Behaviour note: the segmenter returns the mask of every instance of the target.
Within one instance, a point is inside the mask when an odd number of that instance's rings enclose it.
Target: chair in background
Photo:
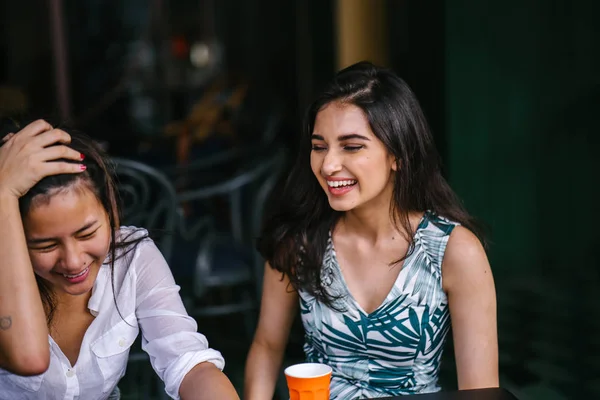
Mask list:
[[[213,184],[178,193],[178,200],[181,205],[189,207],[192,211],[201,214],[199,221],[203,228],[192,244],[197,251],[192,277],[192,291],[193,297],[188,299],[186,306],[193,317],[210,317],[240,313],[244,315],[244,326],[248,339],[252,339],[260,295],[260,287],[262,280],[263,263],[258,254],[254,249],[254,242],[259,233],[264,208],[268,197],[276,184],[285,160],[285,151],[281,148],[260,151],[256,150],[245,152],[246,160],[238,159],[236,171],[229,177]],[[226,299],[215,300],[215,291],[225,291]]]
[[[175,190],[168,177],[156,169],[140,162],[119,158],[113,158],[117,180],[116,184],[119,192],[121,213],[121,224],[145,228],[152,234],[157,234],[156,241],[157,246],[165,258],[169,262],[172,254],[174,237],[178,222],[177,201]]]
[[[140,162],[119,158],[113,158],[121,209],[121,224],[146,228],[152,236],[160,232],[159,237],[154,237],[155,242],[168,263],[172,255],[174,236],[177,224],[177,203],[176,194],[173,186],[165,175],[157,170]],[[123,399],[167,399],[163,383],[155,373],[150,364],[148,355],[141,350],[141,334],[132,347],[130,353],[126,375],[119,384]]]

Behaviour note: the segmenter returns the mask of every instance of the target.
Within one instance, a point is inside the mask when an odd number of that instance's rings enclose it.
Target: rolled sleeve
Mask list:
[[[151,363],[155,371],[165,384],[166,393],[173,398],[179,399],[179,388],[185,376],[197,365],[203,362],[211,362],[220,370],[224,369],[225,362],[220,352],[210,348],[206,337],[197,331],[197,322],[187,314],[179,293],[179,287],[175,283],[171,272],[166,262],[152,241],[148,240],[139,246],[133,265],[137,276],[136,313],[142,332],[142,349],[149,354]]]
[[[146,343],[143,347],[151,356],[151,362],[156,372],[161,378],[165,384],[165,389],[168,395],[175,399],[179,399],[179,389],[182,382],[187,373],[197,365],[203,362],[212,362],[218,369],[223,370],[225,363],[221,353],[208,347],[208,343],[204,335],[199,333],[181,332],[160,339],[156,339],[151,342]]]

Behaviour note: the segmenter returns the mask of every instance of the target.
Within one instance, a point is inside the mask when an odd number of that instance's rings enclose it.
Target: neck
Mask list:
[[[63,312],[74,312],[72,313],[88,312],[88,303],[92,293],[91,289],[89,292],[84,294],[75,296],[68,294],[63,294],[56,296],[57,304],[57,309],[59,309]]]
[[[382,239],[387,239],[399,233],[390,214],[390,208],[393,200],[391,190],[383,196],[381,196],[377,199],[360,207],[344,213],[341,219],[343,229],[350,233],[356,234],[375,244]]]

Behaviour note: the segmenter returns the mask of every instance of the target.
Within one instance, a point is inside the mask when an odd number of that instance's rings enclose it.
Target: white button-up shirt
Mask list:
[[[197,332],[197,324],[186,312],[170,269],[159,250],[149,238],[138,244],[137,248],[115,262],[114,275],[115,296],[113,294],[109,263],[102,264],[93,287],[88,307],[95,318],[85,333],[76,364],[72,366],[57,344],[49,336],[50,350],[50,365],[46,372],[38,376],[21,377],[0,368],[0,400],[54,399],[95,400],[106,400],[125,373],[130,348],[142,328],[142,347],[149,355],[153,368],[164,382],[167,394],[179,400],[179,387],[186,374],[197,364],[207,361],[212,363],[222,370],[224,366],[224,360],[219,352],[209,348],[205,336]],[[120,233],[131,232],[130,228],[123,227]],[[116,298],[123,319],[114,304]]]

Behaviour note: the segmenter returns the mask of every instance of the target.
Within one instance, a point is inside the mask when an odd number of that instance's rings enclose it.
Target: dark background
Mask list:
[[[600,396],[599,302],[596,295],[600,278],[596,231],[600,226],[598,185],[600,133],[600,2],[595,0],[419,1],[388,0],[384,3],[387,62],[416,91],[432,127],[448,179],[470,210],[490,228],[489,256],[497,282],[502,383],[526,399],[594,398]],[[6,1],[0,1],[0,114],[16,118],[43,117],[81,128],[107,144],[111,153],[158,164],[172,162],[175,145],[160,138],[163,125],[184,116],[208,81],[183,80],[169,85],[166,78],[172,37],[181,36],[190,42],[216,40],[225,54],[216,71],[235,82],[248,82],[253,97],[245,121],[249,124],[260,124],[261,115],[276,107],[283,117],[278,137],[293,153],[305,105],[339,67],[336,43],[336,0],[159,1],[71,0],[62,2],[67,54],[65,61],[70,97],[68,114],[63,112],[57,99],[56,58],[52,43],[51,12],[53,1]],[[150,68],[131,71],[133,49],[142,42],[153,48],[155,61]],[[142,98],[154,101],[152,111],[144,119],[132,111]],[[452,361],[445,363],[447,385],[453,385]],[[152,143],[161,143],[157,152]]]

